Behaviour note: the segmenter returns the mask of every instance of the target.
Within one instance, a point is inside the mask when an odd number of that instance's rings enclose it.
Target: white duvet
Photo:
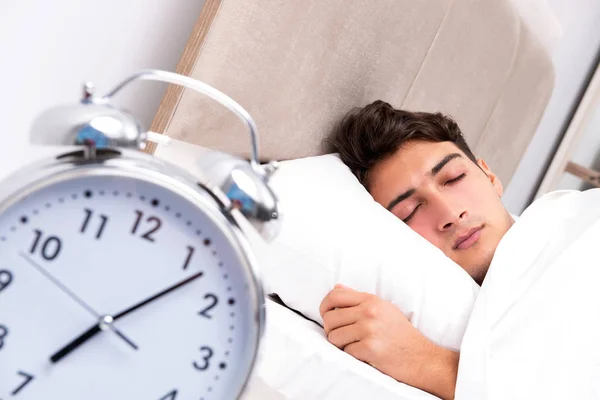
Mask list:
[[[583,192],[567,191],[555,192],[539,200],[526,210],[500,243],[488,274],[477,298],[462,344],[456,395],[457,400],[482,399],[600,399],[600,188]]]

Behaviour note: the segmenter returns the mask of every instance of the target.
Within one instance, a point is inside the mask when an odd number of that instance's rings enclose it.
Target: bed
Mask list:
[[[404,109],[444,112],[456,119],[477,156],[484,158],[505,184],[509,182],[534,133],[552,92],[554,76],[550,54],[538,27],[544,25],[543,12],[533,25],[529,14],[526,19],[512,0],[388,0],[347,2],[342,0],[293,2],[283,1],[252,2],[240,0],[207,0],[178,65],[177,72],[199,79],[228,94],[250,112],[259,127],[261,161],[293,160],[323,155],[322,140],[337,120],[351,108],[380,98]],[[268,299],[267,326],[257,365],[243,399],[375,398],[380,399],[434,399],[431,395],[397,382],[338,350],[327,342],[320,326]],[[150,146],[147,151],[182,164],[192,163],[198,146],[231,153],[243,158],[249,156],[249,142],[240,123],[215,103],[175,86],[168,88],[150,129],[190,145],[184,146]]]

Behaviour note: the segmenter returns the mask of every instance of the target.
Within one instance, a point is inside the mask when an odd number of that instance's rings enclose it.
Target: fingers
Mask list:
[[[327,294],[321,303],[320,308],[320,314],[323,318],[325,313],[336,308],[354,307],[360,304],[364,298],[365,294],[343,286],[336,285],[336,287]]]
[[[367,362],[369,361],[369,353],[368,349],[365,344],[359,341],[356,341],[349,344],[343,348],[344,351],[360,361]]]
[[[360,328],[356,323],[351,325],[347,325],[333,330],[328,334],[328,340],[338,348],[343,349],[350,344],[360,341],[362,337],[360,330]]]
[[[332,330],[356,323],[360,318],[359,309],[356,307],[349,308],[339,308],[328,311],[323,315],[324,329],[326,334],[329,334]]]

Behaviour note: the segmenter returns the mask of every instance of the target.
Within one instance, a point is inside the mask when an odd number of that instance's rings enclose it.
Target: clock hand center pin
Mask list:
[[[20,256],[31,266],[47,279],[60,289],[64,293],[77,303],[89,313],[98,319],[99,323],[96,325],[100,332],[100,326],[106,316],[102,316],[98,313],[90,306],[61,282],[45,270],[42,266],[37,263],[29,256],[23,252],[20,252]],[[112,319],[109,323],[107,318],[104,322],[108,322],[106,325],[105,323],[106,328],[110,328],[113,332],[133,348],[137,351],[138,346],[130,339],[115,327],[111,325]],[[86,333],[89,335],[88,339],[99,332],[90,333],[91,329]]]
[[[107,329],[112,328],[112,323],[117,320],[150,303],[167,294],[192,282],[201,277],[204,273],[201,271],[197,273],[139,302],[114,315],[116,316],[107,315],[100,317],[98,323],[91,327],[51,356],[49,360],[53,363],[56,363],[84,343],[100,332]],[[132,345],[137,349],[137,347],[133,343]],[[127,341],[129,339],[122,338]]]

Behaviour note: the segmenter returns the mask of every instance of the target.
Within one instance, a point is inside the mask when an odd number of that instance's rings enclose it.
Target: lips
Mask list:
[[[473,228],[466,232],[458,236],[457,240],[456,240],[454,245],[454,249],[467,249],[474,245],[479,239],[481,235],[481,231],[483,227],[476,227],[478,228]]]

